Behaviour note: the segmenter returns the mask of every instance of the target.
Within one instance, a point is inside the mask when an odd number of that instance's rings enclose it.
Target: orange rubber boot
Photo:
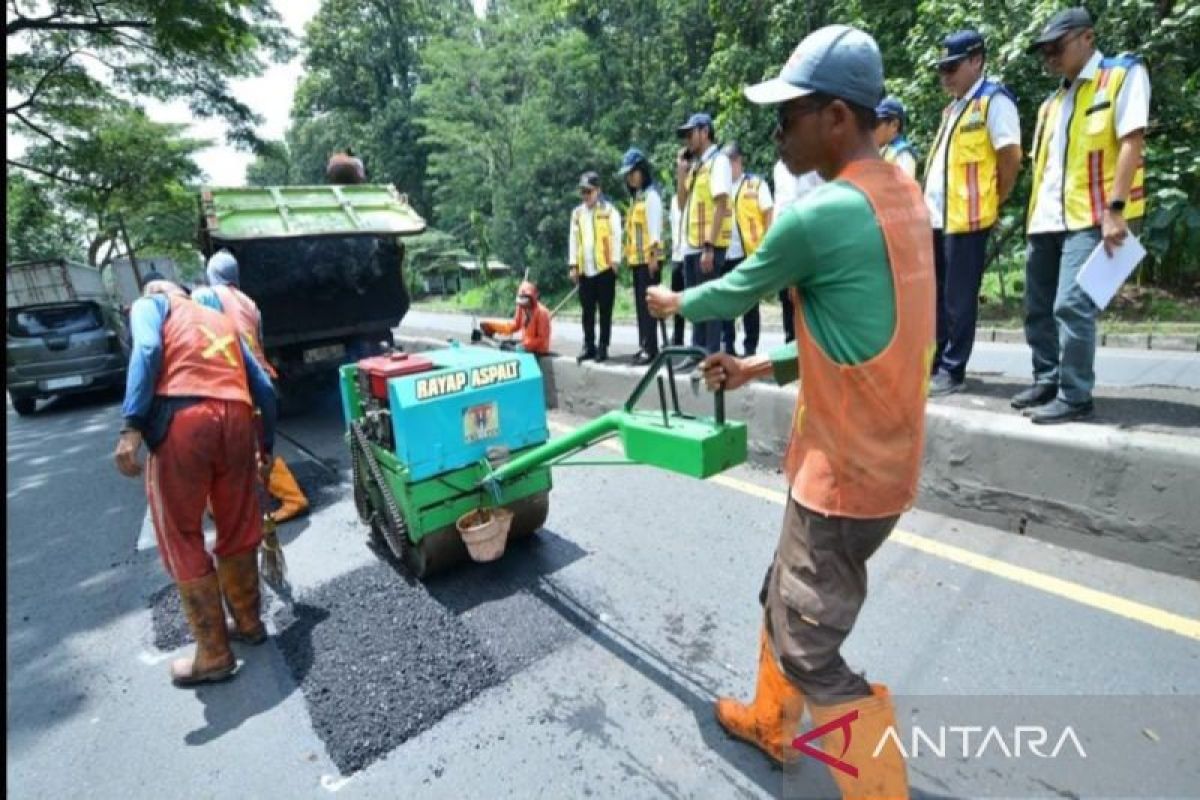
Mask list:
[[[764,628],[760,636],[760,656],[756,692],[753,700],[748,706],[726,697],[719,698],[714,706],[717,720],[727,733],[757,747],[776,763],[781,765],[796,761],[800,753],[792,747],[792,741],[796,737],[805,705],[803,693],[790,682],[777,665]]]
[[[177,659],[171,663],[170,670],[173,683],[178,686],[189,686],[206,682],[225,680],[235,674],[237,663],[229,646],[218,576],[214,573],[196,580],[177,583],[182,605],[196,644],[196,651],[192,658]]]
[[[815,728],[828,724],[836,726],[822,737],[821,749],[858,773],[853,775],[841,768],[829,766],[830,773],[840,790],[843,800],[907,800],[910,796],[904,757],[894,737],[885,735],[888,729],[896,726],[894,708],[886,686],[871,684],[872,696],[831,706],[810,705]],[[854,711],[858,714],[857,719],[841,719]]]
[[[276,457],[273,462],[268,484],[268,492],[282,503],[281,507],[269,516],[277,523],[281,523],[291,519],[307,511],[309,506],[308,500],[285,463],[280,457]]]

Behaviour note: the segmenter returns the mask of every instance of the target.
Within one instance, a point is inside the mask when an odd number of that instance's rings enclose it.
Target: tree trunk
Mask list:
[[[135,252],[131,244],[125,224],[123,216],[118,218],[119,230],[124,243],[133,273],[139,287],[143,286],[143,279],[138,264]]]

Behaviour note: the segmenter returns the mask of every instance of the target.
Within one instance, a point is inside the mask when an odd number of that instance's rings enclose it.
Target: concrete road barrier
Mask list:
[[[931,404],[927,407],[925,459],[917,506],[1141,566],[1200,579],[1200,438],[1119,429],[1091,422],[1039,427],[1018,415]],[[624,403],[641,372],[624,365],[577,363],[571,358],[560,356],[540,360],[555,390],[558,409],[591,418]],[[788,437],[795,403],[795,388],[756,383],[726,396],[727,416],[748,422],[750,459],[760,466],[779,468]],[[689,377],[681,375],[675,378],[681,403],[688,412],[712,414],[711,396],[705,391],[694,392]],[[406,349],[419,350],[445,346],[445,340],[399,337]],[[656,402],[655,391],[642,397],[644,407]]]

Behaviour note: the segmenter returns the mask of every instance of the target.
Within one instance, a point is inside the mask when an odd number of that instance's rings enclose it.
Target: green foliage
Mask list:
[[[8,172],[6,179],[6,263],[55,258],[65,258],[78,261],[83,259],[82,243],[74,234],[75,223],[66,217],[40,184],[19,173]]]

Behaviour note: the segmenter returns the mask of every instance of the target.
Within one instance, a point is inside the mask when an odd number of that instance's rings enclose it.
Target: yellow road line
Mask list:
[[[1200,621],[1056,577],[906,531],[897,528],[888,539],[893,542],[941,559],[962,565],[1006,580],[1188,638],[1200,641]],[[711,477],[708,481],[783,506],[787,500],[787,493],[722,474]],[[550,427],[560,433],[570,431],[572,427],[551,421]],[[615,441],[605,441],[602,445],[618,451],[622,450]]]

